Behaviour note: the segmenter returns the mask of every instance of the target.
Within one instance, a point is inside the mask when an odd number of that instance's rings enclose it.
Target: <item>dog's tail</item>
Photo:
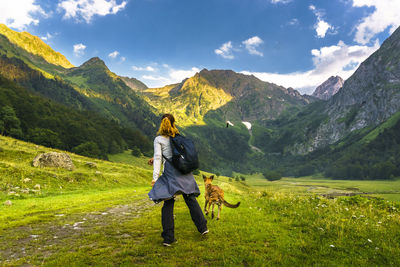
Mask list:
[[[240,203],[239,201],[237,204],[233,205],[224,200],[223,203],[226,207],[232,208],[236,208],[239,207]]]

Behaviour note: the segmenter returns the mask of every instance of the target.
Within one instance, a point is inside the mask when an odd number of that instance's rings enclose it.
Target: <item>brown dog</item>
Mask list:
[[[205,205],[204,210],[206,215],[208,215],[211,204],[212,204],[212,212],[211,217],[214,218],[214,205],[217,204],[218,206],[218,212],[217,219],[218,221],[220,217],[221,205],[223,204],[227,207],[232,208],[236,208],[240,205],[240,201],[235,205],[233,205],[229,203],[224,200],[224,193],[222,189],[215,185],[212,185],[212,181],[214,177],[214,174],[207,178],[204,174],[203,177],[205,185]],[[208,208],[207,210],[207,206],[208,204]]]

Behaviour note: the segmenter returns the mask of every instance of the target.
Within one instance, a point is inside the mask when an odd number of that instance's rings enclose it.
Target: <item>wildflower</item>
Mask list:
[[[377,247],[375,247],[375,250],[379,250],[379,248]]]
[[[372,243],[372,240],[370,239],[368,239],[368,242]]]
[[[334,248],[335,247],[332,243],[330,246],[330,247]]]
[[[345,210],[348,211],[350,210],[346,207]]]
[[[378,224],[381,224],[383,222],[379,221]]]

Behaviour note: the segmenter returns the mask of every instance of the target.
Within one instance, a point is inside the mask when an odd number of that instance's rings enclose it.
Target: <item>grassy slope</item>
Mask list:
[[[11,198],[13,206],[0,205],[0,262],[5,266],[27,264],[51,266],[55,265],[64,266],[98,265],[102,266],[144,264],[152,266],[223,265],[328,265],[400,265],[400,228],[399,203],[357,197],[328,200],[309,193],[307,184],[330,183],[326,180],[298,179],[286,179],[276,182],[268,182],[257,177],[247,176],[247,183],[230,181],[227,177],[217,177],[215,183],[225,190],[226,200],[231,203],[243,202],[238,209],[223,208],[220,221],[209,219],[210,235],[204,239],[200,237],[191,221],[189,213],[181,197],[177,200],[175,208],[175,223],[177,243],[171,248],[161,247],[160,205],[154,205],[147,200],[148,182],[151,178],[151,169],[145,165],[146,158],[130,158],[129,154],[116,156],[116,160],[128,162],[132,161],[142,167],[119,163],[114,163],[90,159],[70,154],[77,168],[73,171],[32,168],[29,164],[34,155],[41,150],[46,151],[50,149],[0,136],[0,147],[4,150],[0,152],[1,190],[1,202]],[[10,185],[31,188],[38,183],[42,185],[41,192],[13,198],[5,194],[10,191]],[[85,168],[85,161],[96,161],[97,169]],[[349,186],[336,181],[331,181],[336,189]],[[32,182],[24,184],[21,178],[31,178]],[[369,190],[381,185],[371,185],[361,190]],[[202,195],[198,200],[203,207],[204,201]],[[398,186],[398,182],[393,182],[392,186]]]

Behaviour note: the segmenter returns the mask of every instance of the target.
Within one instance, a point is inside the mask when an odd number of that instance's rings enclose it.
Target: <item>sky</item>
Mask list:
[[[0,21],[16,31],[27,31],[38,36],[55,50],[64,54],[71,63],[78,66],[94,56],[101,57],[112,71],[119,75],[137,78],[150,87],[160,87],[168,84],[177,83],[203,69],[229,69],[246,74],[253,74],[261,80],[296,89],[303,93],[311,94],[315,88],[331,76],[339,75],[346,80],[356,70],[360,63],[377,50],[384,40],[400,26],[400,0],[131,0],[0,0]]]

